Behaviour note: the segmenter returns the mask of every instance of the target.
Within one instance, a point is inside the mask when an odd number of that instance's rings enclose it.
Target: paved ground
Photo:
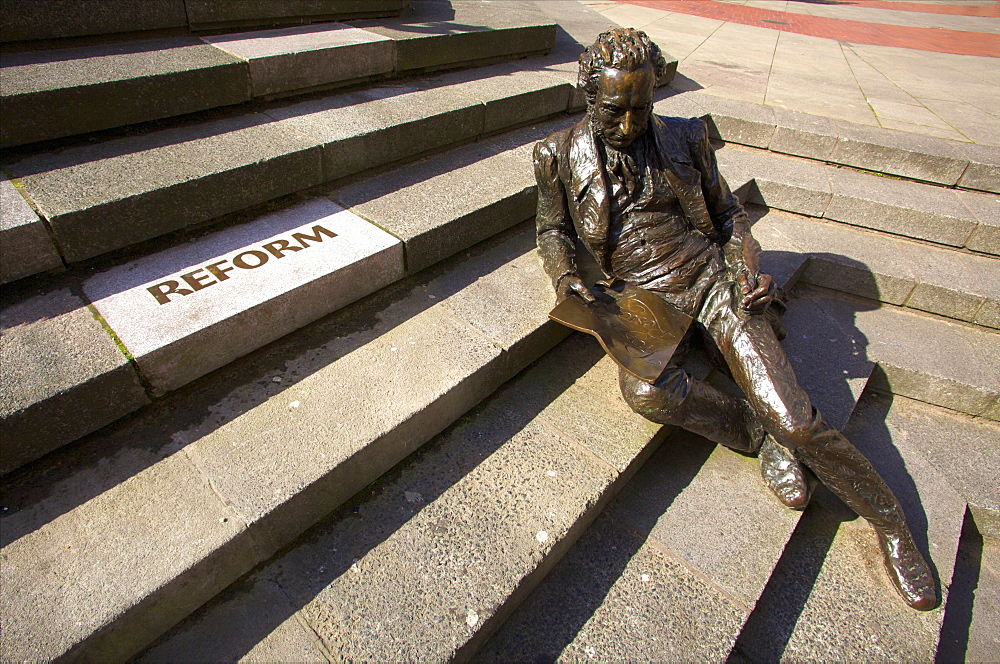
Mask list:
[[[583,0],[586,4],[620,25],[643,29],[680,64],[673,87],[861,123],[962,141],[1000,145],[1000,3],[993,1],[958,1],[896,2],[873,0],[806,2],[795,0]]]

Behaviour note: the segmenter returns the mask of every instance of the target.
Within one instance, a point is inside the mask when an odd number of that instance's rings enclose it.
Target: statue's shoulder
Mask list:
[[[662,134],[668,135],[682,141],[700,140],[703,136],[707,134],[707,127],[705,121],[698,117],[687,118],[679,117],[661,116],[657,115],[656,117],[659,121],[658,125]]]

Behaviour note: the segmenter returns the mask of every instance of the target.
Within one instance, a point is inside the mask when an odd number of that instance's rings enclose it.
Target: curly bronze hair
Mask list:
[[[632,28],[616,28],[600,34],[595,43],[586,49],[579,59],[579,87],[583,89],[590,104],[595,101],[598,81],[602,70],[608,67],[625,71],[635,71],[649,64],[653,65],[657,79],[664,75],[667,65],[660,49],[643,31]]]

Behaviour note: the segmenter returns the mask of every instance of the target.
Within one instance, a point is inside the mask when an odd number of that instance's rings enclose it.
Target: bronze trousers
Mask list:
[[[653,386],[620,371],[620,386],[625,399],[636,412],[655,422],[680,426],[718,443],[750,454],[758,451],[762,437],[760,426],[809,469],[855,512],[883,534],[895,534],[906,529],[905,518],[896,498],[871,464],[840,432],[826,423],[798,382],[772,327],[764,316],[748,314],[740,309],[733,282],[723,280],[711,288],[694,324],[704,333],[706,343],[714,344],[746,398],[745,402],[691,377],[681,367],[669,366]]]

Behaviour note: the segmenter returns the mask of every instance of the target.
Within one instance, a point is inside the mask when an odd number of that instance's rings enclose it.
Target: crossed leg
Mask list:
[[[837,430],[827,424],[798,384],[787,358],[770,325],[762,316],[748,315],[734,309],[731,289],[722,284],[711,292],[698,319],[720,351],[735,382],[745,394],[752,415],[741,411],[740,402],[687,375],[680,368],[672,367],[652,386],[621,373],[621,387],[626,400],[635,411],[654,421],[679,425],[730,447],[753,453],[755,431],[750,420],[754,420],[783,448],[808,468],[856,513],[867,520],[876,532],[890,580],[910,606],[927,611],[938,604],[932,572],[914,543],[899,502],[868,460]]]

